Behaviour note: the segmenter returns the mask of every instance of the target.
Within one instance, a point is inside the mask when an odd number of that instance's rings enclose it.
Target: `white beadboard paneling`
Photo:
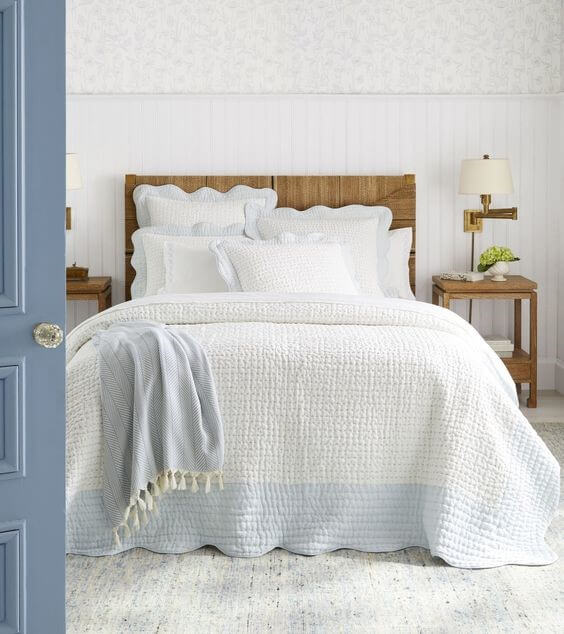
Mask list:
[[[557,134],[563,115],[562,100],[555,96],[257,96],[70,96],[68,100],[68,147],[79,154],[85,188],[68,194],[73,207],[73,230],[69,235],[68,260],[91,266],[92,274],[112,275],[114,303],[123,301],[123,176],[127,173],[240,173],[351,174],[416,172],[417,179],[417,295],[420,300],[430,301],[430,276],[445,270],[466,270],[469,262],[470,236],[462,232],[462,209],[479,204],[477,197],[457,194],[460,159],[485,154],[510,157],[515,185],[514,195],[494,197],[494,206],[519,206],[518,222],[486,220],[484,232],[476,237],[476,254],[494,243],[510,246],[523,259],[511,268],[539,282],[539,357],[554,364],[557,340],[564,351],[564,327],[558,331],[558,308],[564,315],[563,300],[558,303],[559,261],[558,234],[554,227],[561,226],[560,147]],[[512,333],[512,307],[490,302],[474,302],[475,325],[482,332]],[[69,324],[74,324],[87,315],[86,304],[69,310]],[[467,303],[457,302],[454,309],[467,317]],[[524,310],[524,327],[529,322]]]
[[[556,217],[553,225],[554,235],[557,241],[555,251],[558,257],[558,264],[553,262],[556,272],[555,276],[558,289],[557,302],[557,341],[556,388],[564,394],[564,180],[562,176],[564,168],[564,93],[561,93],[554,106],[556,110],[555,114],[556,124],[552,135],[553,147],[553,180],[559,184],[558,192],[551,188],[551,206]],[[564,7],[562,14],[564,25]],[[563,71],[563,88],[564,86],[564,69]],[[564,53],[564,40],[562,49]]]

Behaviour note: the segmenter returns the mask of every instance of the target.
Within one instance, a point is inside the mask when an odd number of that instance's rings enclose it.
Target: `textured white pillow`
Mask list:
[[[243,185],[238,185],[223,193],[208,187],[201,188],[194,192],[189,193],[174,185],[155,186],[143,184],[134,188],[133,197],[136,208],[137,221],[140,227],[151,226],[151,217],[147,202],[148,198],[153,198],[189,203],[227,203],[235,201],[260,201],[259,208],[266,211],[275,208],[277,201],[277,195],[274,190],[266,188],[261,189],[253,188]],[[194,209],[186,206],[185,210],[189,217],[184,223],[172,222],[164,216],[159,215],[159,222],[164,225],[180,224],[191,226],[201,221],[210,222],[222,226],[243,222],[240,205],[231,206],[224,205],[222,209],[216,211],[213,216],[203,217],[199,212],[196,221],[190,214]],[[181,208],[177,207],[172,211],[174,219],[178,220]],[[208,209],[211,215],[213,210]]]
[[[288,208],[279,208],[272,211],[264,210],[252,203],[248,203],[245,208],[246,217],[245,232],[249,237],[267,240],[285,232],[301,235],[313,233],[321,233],[333,239],[347,248],[351,255],[354,268],[354,275],[361,293],[383,296],[383,282],[387,275],[387,262],[386,257],[389,244],[388,231],[392,218],[391,211],[385,207],[369,207],[361,205],[352,205],[336,209],[323,206],[313,207],[303,212]]]
[[[211,240],[220,236],[240,236],[238,224],[223,228],[206,223],[201,223],[192,227],[167,226],[163,227],[147,227],[139,229],[133,233],[132,238],[134,249],[131,263],[136,272],[135,278],[131,286],[131,295],[133,299],[156,294],[165,286],[164,244],[168,242],[182,243],[186,246],[207,248]]]
[[[414,300],[415,298],[410,286],[409,275],[409,261],[412,242],[412,228],[408,227],[389,231],[390,247],[388,251],[388,273],[384,286],[384,292],[387,297],[395,297]]]
[[[263,207],[265,201],[260,199],[244,200],[197,201],[184,201],[152,196],[147,196],[144,201],[149,212],[150,226],[162,226],[167,225],[190,226],[202,222],[209,222],[221,226],[235,223],[243,225],[245,220],[245,206],[248,201]],[[241,225],[241,233],[243,233],[243,229]]]
[[[219,272],[223,277],[231,291],[358,294],[358,289],[348,268],[341,245],[320,234],[300,236],[285,233],[271,240],[255,241],[248,239],[226,240],[216,240],[210,244],[210,248],[217,258]]]
[[[209,244],[214,238],[192,237],[190,244],[186,244],[186,238],[175,241],[166,241],[163,248],[164,252],[165,284],[159,292],[170,293],[191,293],[214,292],[224,292],[228,290],[227,284],[218,272],[215,255],[209,250]]]

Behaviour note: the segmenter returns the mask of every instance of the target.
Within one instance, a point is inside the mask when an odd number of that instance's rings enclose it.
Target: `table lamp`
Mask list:
[[[66,153],[66,190],[72,190],[81,189],[82,183],[78,155],[73,153]],[[67,267],[66,272],[67,279],[86,279],[88,276],[88,268],[84,267],[77,267],[75,262],[72,267]],[[71,206],[66,206],[66,229],[69,230],[72,228],[72,221]]]

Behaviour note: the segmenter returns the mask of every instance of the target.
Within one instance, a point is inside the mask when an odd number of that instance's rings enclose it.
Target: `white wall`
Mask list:
[[[419,299],[430,300],[430,276],[443,270],[468,268],[469,235],[462,233],[462,210],[478,201],[456,195],[459,159],[488,153],[511,158],[516,188],[514,196],[494,200],[495,205],[518,204],[519,222],[489,221],[478,241],[478,251],[494,243],[510,245],[523,259],[512,268],[539,281],[539,349],[541,386],[557,385],[564,392],[564,215],[563,206],[564,98],[556,93],[564,88],[564,3],[560,0],[309,0],[198,0],[67,0],[68,150],[79,152],[86,187],[67,196],[74,213],[74,230],[68,234],[68,263],[89,264],[92,274],[110,274],[114,279],[114,302],[123,301],[123,174],[128,173],[417,173],[417,282]],[[511,331],[509,311],[479,303],[475,322],[482,333]],[[69,326],[95,311],[95,304],[73,303],[69,305]]]
[[[470,237],[462,232],[462,210],[478,201],[456,194],[460,158],[485,154],[511,157],[516,192],[512,197],[496,197],[496,205],[519,205],[519,221],[488,221],[478,240],[478,252],[494,243],[509,246],[523,259],[512,269],[539,281],[539,338],[540,376],[543,387],[553,387],[557,336],[557,234],[555,228],[559,206],[559,171],[557,138],[552,133],[557,124],[559,99],[551,96],[464,97],[306,96],[70,96],[68,102],[68,148],[80,154],[85,188],[67,194],[72,205],[74,228],[69,234],[67,260],[90,266],[91,274],[109,274],[114,278],[114,302],[123,301],[123,177],[125,173],[186,173],[348,174],[416,172],[417,180],[417,294],[420,299],[430,301],[430,275],[446,270],[468,268]],[[509,311],[478,304],[475,322],[483,333],[510,332]],[[71,325],[95,308],[74,302],[68,319]]]
[[[558,279],[558,311],[557,315],[558,327],[558,335],[557,358],[555,382],[557,390],[564,393],[564,0],[561,1],[561,34],[560,38],[561,48],[561,56],[560,73],[561,77],[559,101],[559,124],[557,129],[558,141],[560,149],[561,167],[558,177],[560,184],[560,196],[556,211],[557,215],[556,229],[559,237],[557,257],[559,274]]]
[[[555,132],[560,150],[560,168],[556,177],[560,187],[560,196],[554,210],[555,216],[555,230],[559,237],[555,259],[558,258],[558,290],[557,335],[558,339],[556,373],[555,380],[556,388],[559,392],[564,393],[564,91],[559,96],[558,106],[559,116],[559,124]],[[564,81],[564,66],[563,68],[563,83]],[[563,22],[564,20],[564,9],[563,11]]]
[[[382,93],[435,93],[550,93],[559,90],[560,0],[236,0],[67,0],[68,48],[68,91],[74,93],[205,93]]]

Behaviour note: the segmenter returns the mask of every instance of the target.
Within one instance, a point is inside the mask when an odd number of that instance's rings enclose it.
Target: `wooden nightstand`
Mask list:
[[[66,280],[66,298],[71,301],[78,300],[82,300],[97,301],[99,313],[111,306],[111,277],[106,276],[100,277],[90,277],[84,280]]]
[[[537,295],[536,291],[537,283],[519,275],[507,275],[507,282],[494,282],[487,278],[479,282],[471,282],[443,280],[438,276],[433,276],[433,304],[439,305],[440,297],[445,308],[449,308],[450,300],[461,299],[514,299],[514,352],[510,358],[502,358],[517,386],[517,391],[521,393],[521,383],[530,383],[530,391],[526,406],[533,408],[537,406]],[[522,299],[529,300],[530,320],[530,349],[528,353],[522,349],[521,344],[522,325],[521,321]]]

